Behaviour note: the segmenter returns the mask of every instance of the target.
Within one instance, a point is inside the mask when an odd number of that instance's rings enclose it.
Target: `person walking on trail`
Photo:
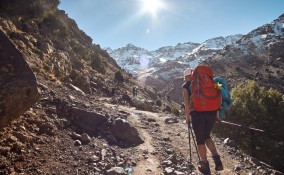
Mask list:
[[[137,87],[133,86],[132,90],[133,96],[133,97],[137,96],[138,92]]]
[[[208,175],[211,173],[210,170],[209,163],[207,159],[206,146],[212,154],[213,159],[215,164],[215,171],[219,171],[223,170],[222,162],[218,153],[214,142],[211,138],[210,135],[217,116],[217,110],[209,111],[198,111],[194,109],[192,98],[192,93],[194,93],[192,90],[193,76],[194,70],[190,68],[186,68],[184,72],[184,78],[185,82],[182,87],[185,107],[186,123],[190,126],[190,122],[196,137],[197,147],[198,152],[201,160],[198,164],[198,168],[201,173]],[[213,77],[213,71],[212,74]]]
[[[135,96],[135,86],[133,86],[132,90],[132,94],[134,98]]]

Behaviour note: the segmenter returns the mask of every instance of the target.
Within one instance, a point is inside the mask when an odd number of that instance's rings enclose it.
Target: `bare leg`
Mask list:
[[[216,171],[220,171],[224,169],[223,168],[222,162],[219,155],[218,155],[216,147],[212,139],[211,138],[206,140],[205,141],[206,145],[210,151],[211,151],[212,155],[215,165],[215,169]]]
[[[201,159],[201,160],[206,162],[207,161],[206,148],[204,144],[200,144],[202,145],[198,145],[198,151],[200,155]]]
[[[205,175],[211,175],[209,164],[209,162],[207,160],[206,152],[206,148],[205,144],[200,144],[202,145],[198,145],[198,151],[200,155],[201,159],[201,160],[198,164],[198,168],[201,173]]]
[[[212,156],[218,155],[217,150],[215,144],[211,138],[210,139],[206,139],[205,141],[206,145],[212,154]]]

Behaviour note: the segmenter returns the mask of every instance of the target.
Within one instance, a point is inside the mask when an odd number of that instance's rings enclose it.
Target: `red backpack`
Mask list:
[[[215,84],[213,78],[213,72],[211,67],[202,65],[198,65],[194,70],[192,75],[191,88],[191,98],[193,106],[193,109],[197,111],[212,111],[217,110],[220,108],[221,104],[221,96],[219,91],[215,88]]]

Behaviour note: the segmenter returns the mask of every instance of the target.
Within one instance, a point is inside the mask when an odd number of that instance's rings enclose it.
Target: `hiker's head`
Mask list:
[[[192,68],[187,68],[186,70],[185,68],[184,75],[184,80],[189,80],[190,76],[191,77],[193,70]]]

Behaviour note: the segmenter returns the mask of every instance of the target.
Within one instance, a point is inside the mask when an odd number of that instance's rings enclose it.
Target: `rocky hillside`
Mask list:
[[[99,73],[112,73],[118,70],[118,67],[116,63],[104,50],[100,49],[100,45],[92,44],[92,39],[77,27],[77,25],[74,20],[69,19],[65,12],[57,9],[59,2],[58,0],[48,1],[43,0],[38,2],[30,1],[18,1],[4,1],[0,3],[1,15],[0,21],[1,27],[1,32],[3,33],[14,43],[18,50],[25,55],[25,59],[36,75],[41,75],[52,80],[57,81],[71,82],[85,92],[91,94],[92,90],[90,86],[90,78]]]
[[[9,119],[4,119],[9,113],[13,111],[11,118],[18,115],[38,100],[38,93],[36,87],[36,78],[44,77],[45,79],[74,88],[80,89],[83,93],[90,94],[95,94],[99,93],[97,87],[108,89],[114,86],[114,73],[121,70],[115,61],[98,45],[92,43],[92,39],[77,27],[77,24],[65,14],[65,12],[57,9],[59,2],[58,0],[48,1],[15,1],[1,1],[0,6],[1,62],[0,66],[1,88],[1,117],[1,127],[12,121]],[[17,106],[17,102],[23,100],[23,104]],[[123,75],[127,78],[126,74]]]
[[[188,133],[183,118],[176,117],[180,112],[176,109],[180,106],[162,95],[156,89],[145,86],[140,87],[132,77],[121,70],[112,58],[77,27],[75,21],[69,19],[65,12],[57,9],[59,0],[24,0],[26,1],[12,0],[8,1],[0,1],[0,121],[0,175],[15,174],[45,175],[51,174],[98,175],[104,174],[108,175],[127,174],[139,175],[178,174],[200,173],[194,168],[189,170],[191,163],[195,164],[199,161],[193,149],[193,161],[189,163],[188,154]],[[242,154],[234,145],[230,139],[218,138],[216,140],[224,165],[223,174],[282,174],[266,164],[252,157]],[[212,173],[218,174],[214,169],[212,159],[209,159]],[[133,88],[138,90],[138,94],[132,94]]]
[[[226,77],[230,81],[232,86],[233,86],[247,79],[252,79],[256,80],[265,86],[275,88],[279,90],[283,93],[284,91],[284,54],[283,50],[284,42],[284,14],[278,18],[271,23],[262,26],[256,29],[245,35],[234,45],[230,45],[226,47],[221,51],[217,54],[212,57],[212,64],[217,74]]]
[[[283,50],[284,38],[284,14],[283,14],[269,24],[266,24],[250,32],[246,35],[242,36],[236,43],[237,44],[228,45],[224,48],[213,55],[211,59],[208,60],[209,64],[211,64],[215,72],[215,75],[223,77],[227,80],[230,87],[234,87],[239,84],[241,84],[246,80],[255,80],[263,86],[275,88],[284,93],[284,54]]]
[[[75,162],[81,160],[81,156],[73,159],[74,164],[67,168],[63,167],[74,153],[65,151],[73,147],[85,144],[90,144],[90,149],[98,146],[100,151],[107,144],[117,144],[111,150],[118,146],[125,147],[140,144],[144,142],[139,136],[137,130],[125,120],[127,116],[125,112],[102,105],[101,101],[108,100],[110,105],[117,104],[130,105],[140,109],[146,109],[150,111],[158,111],[164,108],[171,113],[171,108],[157,95],[148,87],[138,88],[134,79],[120,69],[114,60],[98,45],[92,43],[92,39],[77,27],[75,21],[69,18],[64,11],[58,10],[59,0],[53,0],[25,1],[14,0],[0,2],[0,106],[0,174],[49,174],[53,172],[68,174],[75,172],[72,166],[81,166]],[[85,156],[90,163],[96,163],[95,152],[90,156]],[[121,155],[119,160],[121,167],[126,165],[126,156]],[[138,96],[134,98],[130,95],[133,87],[138,89]],[[94,135],[99,139],[94,145],[89,143]],[[66,162],[59,166],[54,165],[59,159]],[[99,167],[95,170],[100,173],[106,170]],[[159,101],[159,105],[155,105],[155,99]],[[100,141],[105,139],[109,141]]]

